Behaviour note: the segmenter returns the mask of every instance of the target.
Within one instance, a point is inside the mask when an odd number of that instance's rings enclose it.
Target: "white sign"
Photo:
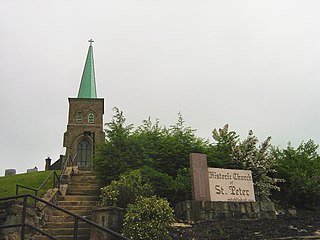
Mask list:
[[[211,201],[221,201],[244,202],[254,202],[255,198],[253,184],[252,175],[251,171],[247,170],[221,169],[223,168],[208,168],[209,177],[210,197]]]

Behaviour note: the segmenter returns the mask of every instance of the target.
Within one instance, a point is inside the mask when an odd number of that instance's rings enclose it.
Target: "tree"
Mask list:
[[[195,135],[195,130],[189,127],[185,127],[184,124],[185,123],[181,114],[179,112],[177,123],[171,126],[166,130],[161,143],[159,151],[160,155],[156,162],[155,168],[159,171],[166,173],[171,176],[176,177],[178,170],[182,168],[189,168],[189,154],[194,152],[201,153],[205,153],[208,142],[204,141],[203,139],[199,138]]]
[[[289,143],[286,149],[274,148],[274,155],[277,160],[277,176],[282,178],[285,180],[280,186],[282,191],[273,193],[274,198],[280,201],[284,205],[292,206],[293,205],[300,208],[319,208],[320,196],[320,157],[317,152],[318,146],[311,139],[307,142],[302,142],[296,149]]]
[[[233,131],[229,131],[228,125],[226,125],[220,130],[213,129],[213,137],[216,142],[215,147],[215,157],[220,158],[220,166],[226,168],[231,168],[248,170],[252,171],[256,198],[260,200],[268,200],[272,190],[279,190],[277,183],[281,180],[274,177],[276,160],[271,153],[272,147],[270,143],[272,137],[269,137],[258,147],[259,142],[256,136],[254,136],[252,131],[250,130],[246,139],[241,142],[238,135]]]
[[[154,123],[149,118],[134,130],[134,126],[125,124],[126,119],[120,109],[114,108],[115,113],[111,122],[106,124],[106,142],[98,147],[96,153],[94,160],[94,167],[98,175],[104,184],[108,184],[114,179],[118,179],[120,175],[125,172],[147,166],[175,178],[179,169],[189,167],[189,154],[193,152],[198,152],[207,153],[208,142],[201,139],[194,134],[195,130],[184,126],[184,121],[181,114],[178,114],[178,122],[169,128],[161,127],[158,120]]]
[[[215,162],[216,162],[218,167],[229,168],[235,168],[239,166],[236,166],[231,157],[232,153],[233,150],[239,141],[239,136],[233,131],[229,131],[229,127],[227,123],[223,128],[217,129],[219,130],[215,129],[212,131],[212,136],[215,141],[215,145],[212,145],[212,150],[208,157],[208,164],[211,159]]]
[[[132,137],[133,125],[125,125],[126,118],[124,117],[123,112],[116,108],[114,108],[115,115],[113,117],[111,122],[106,124],[107,127],[105,131],[106,133],[106,139],[105,143],[98,146],[96,153],[94,157],[94,168],[98,176],[104,184],[108,184],[113,180],[119,178],[120,174],[124,173],[129,170],[139,168],[142,164],[143,166],[144,152],[141,148],[141,144]]]
[[[283,181],[273,176],[276,171],[275,169],[276,165],[276,160],[272,154],[272,147],[270,143],[272,137],[268,137],[259,147],[257,146],[259,142],[256,136],[254,136],[252,131],[250,130],[246,139],[235,146],[232,151],[231,156],[233,162],[241,169],[251,170],[253,175],[254,185],[255,194],[258,200],[268,200],[271,194],[271,190],[280,190],[276,183]]]

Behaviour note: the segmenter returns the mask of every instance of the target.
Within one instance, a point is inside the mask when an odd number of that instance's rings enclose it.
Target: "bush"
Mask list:
[[[114,108],[115,114],[110,122],[106,124],[106,141],[96,148],[94,159],[94,168],[99,178],[103,184],[110,184],[112,180],[119,179],[120,175],[128,171],[138,169],[147,166],[172,177],[176,177],[178,169],[182,168],[189,167],[189,153],[196,152],[207,153],[209,142],[195,136],[195,130],[184,126],[184,120],[179,113],[177,123],[168,128],[160,126],[158,119],[154,124],[149,117],[144,123],[136,128],[131,124],[126,124],[126,119],[120,109]]]
[[[144,167],[140,169],[139,169],[142,179],[144,183],[149,183],[152,187],[154,191],[154,194],[162,198],[167,198],[171,203],[173,199],[173,195],[175,194],[175,182],[173,178],[167,174],[158,171],[149,167]]]
[[[183,168],[178,170],[177,176],[174,182],[175,188],[175,193],[173,197],[173,204],[175,204],[181,201],[190,200],[192,199],[191,184],[191,176],[190,169],[188,168]]]
[[[153,194],[153,190],[150,184],[143,182],[140,171],[139,170],[135,170],[129,173],[121,175],[120,179],[112,181],[111,184],[105,187],[101,188],[101,206],[116,206],[126,208],[129,203],[133,203],[138,196],[150,196]]]
[[[280,201],[281,204],[289,206],[294,205],[299,208],[305,208],[309,209],[320,208],[320,157],[317,152],[318,146],[310,139],[307,143],[302,143],[295,149],[290,145],[285,149],[275,149],[274,154],[278,162],[277,171],[277,175],[285,180],[280,186],[282,191],[273,193],[274,198]]]
[[[128,204],[128,211],[126,215],[124,220],[123,231],[124,235],[132,239],[137,240],[167,240],[171,239],[168,229],[174,220],[173,215],[173,211],[168,202],[164,199],[158,198],[154,196],[150,197],[137,197],[135,204]]]
[[[175,179],[167,174],[156,170],[146,166],[136,170],[139,171],[142,179],[142,184],[150,184],[153,190],[155,195],[161,198],[166,198],[169,202],[171,206],[175,206],[175,204],[181,201],[188,200],[192,199],[191,188],[191,176],[189,168],[183,168],[178,170],[177,175]]]
[[[139,168],[146,163],[141,160],[145,159],[143,150],[140,143],[133,136],[133,124],[126,125],[126,119],[123,114],[123,112],[116,108],[114,108],[115,114],[113,117],[111,122],[106,123],[107,129],[105,130],[106,134],[106,139],[105,143],[98,145],[95,153],[94,160],[94,169],[97,175],[103,184],[110,184],[112,180],[119,179],[120,175],[128,171]]]

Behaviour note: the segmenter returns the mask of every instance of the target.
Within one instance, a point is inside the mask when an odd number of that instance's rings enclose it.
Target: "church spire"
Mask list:
[[[97,98],[96,90],[95,75],[94,67],[93,50],[92,43],[94,42],[91,38],[88,42],[90,43],[84,68],[81,81],[79,90],[78,94],[78,98]]]

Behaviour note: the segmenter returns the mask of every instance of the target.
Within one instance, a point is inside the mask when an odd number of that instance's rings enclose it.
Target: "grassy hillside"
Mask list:
[[[20,174],[9,176],[0,177],[0,198],[5,197],[14,196],[16,193],[16,184],[19,184],[24,186],[31,187],[37,189],[43,182],[51,172],[52,171],[41,171],[37,172],[34,172],[30,173]],[[53,176],[51,176],[49,180],[38,194],[38,196],[42,196],[48,189],[52,188],[53,180]],[[19,194],[23,194],[28,193],[34,194],[34,192],[29,190],[19,188]]]

